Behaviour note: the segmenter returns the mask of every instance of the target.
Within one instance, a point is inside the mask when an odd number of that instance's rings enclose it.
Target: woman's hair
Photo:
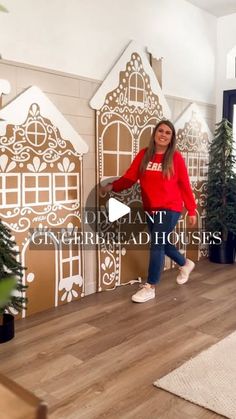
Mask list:
[[[171,130],[172,132],[172,137],[167,149],[164,154],[164,157],[162,163],[162,170],[163,176],[169,178],[174,174],[173,161],[173,156],[175,151],[176,145],[176,132],[173,124],[168,120],[162,120],[157,123],[157,124],[154,129],[150,140],[149,145],[145,153],[140,166],[140,171],[143,172],[145,171],[147,166],[149,162],[154,156],[156,152],[155,147],[155,135],[158,128],[163,124],[167,125]]]

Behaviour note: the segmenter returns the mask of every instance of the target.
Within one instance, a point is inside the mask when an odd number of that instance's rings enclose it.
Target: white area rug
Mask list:
[[[153,384],[157,387],[161,388],[181,397],[198,405],[202,406],[231,419],[236,419],[236,331],[224,339],[185,363],[180,367],[158,380]]]

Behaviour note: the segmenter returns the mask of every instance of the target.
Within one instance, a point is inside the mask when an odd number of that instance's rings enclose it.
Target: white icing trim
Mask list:
[[[5,135],[7,124],[19,125],[23,124],[27,117],[29,108],[34,103],[39,104],[41,115],[49,120],[58,128],[63,139],[71,142],[73,146],[78,153],[83,154],[88,152],[88,146],[86,143],[70,124],[57,108],[38,87],[32,86],[22,93],[7,105],[0,110],[0,127],[0,135]]]
[[[200,111],[199,107],[196,103],[192,103],[187,107],[177,119],[174,124],[175,125],[176,133],[179,129],[183,129],[184,125],[192,119],[192,114],[195,113],[196,115],[196,119],[200,121],[202,126],[202,131],[207,132],[210,142],[212,138],[212,134],[203,116]]]
[[[166,118],[170,117],[171,112],[154,72],[147,58],[144,48],[139,45],[134,41],[131,41],[130,43],[116,63],[97,91],[93,97],[90,102],[90,106],[94,109],[99,110],[103,106],[107,93],[115,89],[119,84],[119,76],[120,72],[126,70],[126,64],[130,61],[132,53],[138,53],[142,59],[142,63],[144,70],[149,77],[151,86],[152,92],[158,96],[161,104],[163,108],[163,113]]]

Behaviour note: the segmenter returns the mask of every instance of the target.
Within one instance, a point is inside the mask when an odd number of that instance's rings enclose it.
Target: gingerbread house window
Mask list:
[[[190,143],[190,145],[196,144],[197,140],[198,140],[199,132],[200,131],[198,131],[194,128],[190,128],[187,134],[189,143]]]
[[[198,160],[198,155],[195,153],[190,153],[188,157],[188,169],[189,175],[192,181],[195,180],[197,180],[198,172],[197,174]]]
[[[121,176],[124,172],[130,165],[132,161],[133,155],[133,148],[132,135],[128,127],[122,122],[118,121],[110,125],[104,130],[103,139],[103,157],[103,177],[112,176]]]
[[[129,100],[129,104],[137,106],[144,107],[145,89],[144,79],[143,78],[141,74],[137,72],[130,74],[129,81],[129,97],[128,95]]]
[[[66,246],[66,248],[62,250],[61,268],[62,278],[70,278],[76,276],[81,275],[81,264],[80,251],[77,246],[75,249],[75,245],[71,244]]]
[[[0,207],[5,208],[15,207],[19,207],[20,205],[20,174],[9,174],[1,173],[0,182]]]
[[[23,175],[23,206],[32,205],[30,206],[37,205],[51,204],[51,174],[39,173],[32,174],[28,173]]]
[[[54,185],[53,190],[53,202],[56,203],[67,203],[78,202],[79,200],[79,174],[77,173],[57,173],[53,175],[53,181]]]
[[[45,142],[47,138],[47,135],[45,126],[39,121],[31,121],[27,126],[25,130],[25,133],[26,137],[30,144],[36,147],[38,147],[42,146]]]
[[[199,156],[199,180],[202,180],[207,178],[208,166],[208,156],[205,154]]]

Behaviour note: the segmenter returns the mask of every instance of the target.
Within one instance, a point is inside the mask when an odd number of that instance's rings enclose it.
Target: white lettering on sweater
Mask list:
[[[155,163],[150,161],[147,166],[146,170],[157,171],[162,171],[162,163]]]

